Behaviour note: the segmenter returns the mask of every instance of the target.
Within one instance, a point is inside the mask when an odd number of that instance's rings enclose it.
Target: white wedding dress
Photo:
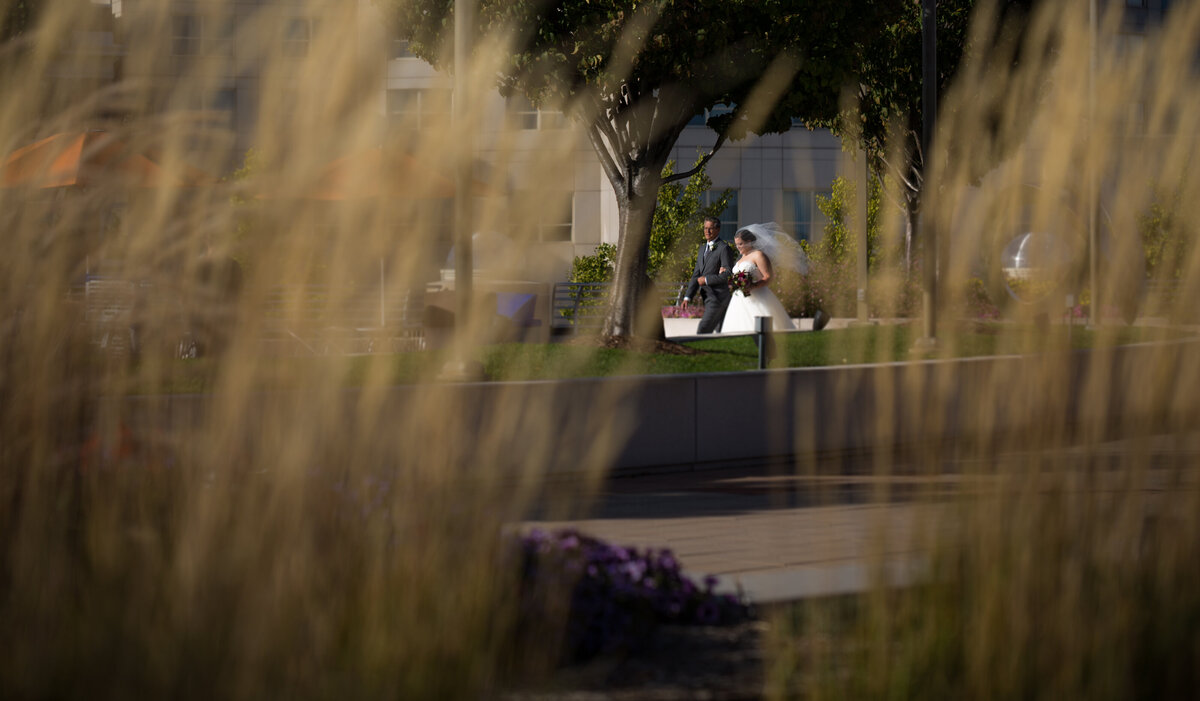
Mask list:
[[[774,331],[795,330],[794,324],[780,300],[776,296],[766,285],[753,289],[749,297],[738,291],[733,292],[720,332],[724,333],[745,332],[755,332],[755,317],[771,317]],[[732,273],[749,272],[753,280],[757,281],[761,279],[761,273],[753,262],[742,260],[733,265]]]

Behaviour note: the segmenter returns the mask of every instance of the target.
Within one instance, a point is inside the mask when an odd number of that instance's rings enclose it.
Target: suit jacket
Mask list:
[[[697,262],[690,282],[683,296],[693,300],[702,287],[698,282],[698,278],[702,276],[706,277],[706,292],[714,292],[719,295],[728,291],[728,282],[734,262],[733,249],[724,241],[717,239],[713,251],[706,253],[707,242],[701,244],[697,257]],[[718,272],[723,267],[727,269],[725,273]]]

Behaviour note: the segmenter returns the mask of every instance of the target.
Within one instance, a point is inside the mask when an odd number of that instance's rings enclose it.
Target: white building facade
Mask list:
[[[722,217],[722,235],[730,240],[739,225],[754,222],[777,221],[798,238],[814,240],[821,235],[824,220],[814,201],[817,194],[828,194],[841,162],[841,144],[828,130],[811,131],[799,126],[786,133],[726,143],[708,164],[707,173],[713,183],[708,197],[717,197],[726,189],[732,190],[730,203]],[[573,256],[592,254],[598,244],[618,242],[619,220],[616,197],[589,142],[581,137],[573,150],[573,177],[563,185],[560,196],[570,202],[564,214],[544,223],[538,234],[545,246],[545,253],[556,260],[552,276],[565,280]],[[437,123],[449,117],[451,91],[449,80],[423,61],[406,53],[402,42],[395,42],[388,66],[385,103],[388,119]],[[525,99],[505,99],[496,93],[488,97],[485,109],[495,117],[483,130],[562,130],[566,118],[559,112],[534,109]],[[671,153],[678,172],[691,167],[699,153],[711,149],[717,135],[698,118],[683,133]],[[535,162],[534,154],[509,154],[508,181],[519,189],[522,181],[521,162]],[[540,140],[533,136],[526,140],[517,139],[518,148],[538,149]],[[487,161],[489,134],[480,134],[480,155]]]

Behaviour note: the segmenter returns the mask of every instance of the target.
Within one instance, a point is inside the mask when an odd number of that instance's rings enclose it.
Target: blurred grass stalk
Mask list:
[[[594,402],[595,431],[584,443],[563,443],[553,403],[483,416],[431,381],[404,407],[388,399],[389,358],[373,356],[361,390],[345,391],[337,363],[321,364],[300,393],[253,392],[280,367],[258,349],[269,295],[277,284],[376,279],[381,257],[397,290],[425,281],[442,264],[430,243],[444,227],[444,209],[436,200],[382,195],[330,204],[306,198],[329,161],[384,144],[379,99],[385,40],[365,33],[340,3],[312,2],[323,23],[304,56],[294,56],[279,30],[285,10],[268,4],[238,27],[237,69],[256,70],[263,98],[255,114],[255,166],[249,176],[198,188],[127,188],[114,178],[72,188],[0,190],[0,445],[0,686],[8,696],[469,697],[495,687],[511,670],[545,666],[555,650],[510,649],[514,576],[498,543],[503,525],[521,518],[554,455],[573,450],[595,486],[629,430],[618,388]],[[1046,688],[1074,695],[1194,687],[1197,649],[1197,497],[1185,465],[1165,471],[1150,462],[1150,450],[1108,458],[1103,472],[1032,458],[1015,466],[992,459],[1003,447],[1052,443],[1072,417],[1059,424],[975,446],[984,485],[927,530],[933,563],[928,587],[871,594],[863,627],[827,640],[828,630],[801,629],[800,642],[832,649],[830,656],[789,657],[797,640],[781,640],[773,658],[781,680],[832,668],[835,694],[873,693],[1007,695]],[[1013,73],[982,62],[969,84],[1011,96],[997,130],[985,130],[969,103],[947,100],[944,141],[968,145],[931,176],[942,193],[967,192],[980,158],[1005,139],[1024,142],[968,203],[944,195],[933,215],[970,241],[1004,228],[997,212],[1025,210],[1051,228],[1064,191],[1078,185],[1081,159],[1092,159],[1119,197],[1113,221],[1127,224],[1146,203],[1149,182],[1186,189],[1197,133],[1167,124],[1191,124],[1200,95],[1191,66],[1197,11],[1184,7],[1160,39],[1118,65],[1106,66],[1094,138],[1080,141],[1083,28],[1059,7],[1037,26],[1057,28],[1055,50],[1026,54],[1052,63],[1053,89],[1022,84],[1040,68],[1032,57]],[[169,180],[191,164],[221,174],[233,135],[215,115],[192,109],[210,103],[227,59],[196,59],[177,80],[50,81],[81,29],[73,2],[49,2],[29,40],[2,52],[0,148],[5,153],[52,133],[101,128],[140,151],[155,153]],[[213,386],[186,420],[163,409],[130,416],[123,388],[161,386],[173,366],[148,354],[136,363],[98,353],[69,292],[96,257],[117,260],[151,285],[146,324],[171,320],[170,290],[186,295],[200,259],[213,252],[238,258],[246,276],[237,304],[208,310],[225,318],[230,337]],[[861,429],[885,441],[900,415],[939,417],[958,404],[984,412],[995,402],[1057,403],[1065,408],[1103,404],[1111,377],[1096,363],[1086,399],[1055,395],[1069,358],[1053,354],[1035,380],[998,377],[984,386],[950,387],[915,371],[907,383],[876,387],[889,406]],[[530,190],[559,181],[581,136],[571,129],[542,133],[537,150],[517,149],[528,134],[500,131],[495,148],[497,173],[521,162],[522,185]],[[156,75],[155,62],[171,56],[170,2],[138,5],[125,62],[127,75]],[[541,204],[490,198],[476,208],[477,231],[503,231],[515,240],[512,257],[533,256]],[[449,124],[399,144],[424,162],[448,165],[474,156]],[[1120,108],[1131,85],[1141,86],[1158,159],[1122,140]],[[1193,362],[1186,377],[1146,379],[1166,417],[1196,385]],[[949,289],[967,284],[974,251],[959,245],[941,275]],[[806,411],[848,413],[853,397],[793,398]],[[504,51],[480,53],[470,77],[482,92]],[[1178,304],[1194,304],[1198,264],[1193,247]],[[366,190],[381,176],[365,167],[347,174],[351,189]],[[214,21],[243,9],[239,3],[206,3]],[[1200,199],[1184,197],[1177,218],[1194,223]],[[811,471],[817,459],[798,444],[797,472]],[[285,307],[276,322],[302,324],[301,309]],[[326,304],[335,315],[355,302],[332,294]],[[1145,424],[1144,435],[1195,426]],[[1029,171],[1040,173],[1040,189],[1020,187]],[[1114,260],[1137,241],[1115,239]],[[485,331],[475,327],[458,338],[468,345]],[[932,450],[925,463],[935,471],[943,454]],[[882,457],[874,467],[883,475],[895,467]]]
[[[1045,353],[1038,368],[1021,376],[996,376],[982,386],[947,386],[916,370],[902,387],[876,387],[880,397],[894,397],[895,416],[881,412],[866,429],[884,443],[891,425],[907,414],[937,423],[956,412],[999,413],[998,406],[1026,407],[1060,417],[1014,435],[997,432],[977,442],[932,446],[903,464],[877,457],[874,470],[881,478],[911,471],[930,479],[922,525],[911,546],[927,575],[914,585],[897,589],[884,581],[886,547],[878,547],[877,585],[863,595],[811,601],[775,612],[766,680],[769,698],[1187,698],[1200,686],[1200,557],[1200,492],[1196,403],[1191,400],[1200,365],[1194,351],[1163,348],[1155,360],[1117,372],[1116,357],[1093,351],[1079,395],[1064,392],[1077,359],[1067,354]],[[1104,276],[1090,303],[1116,306],[1141,286],[1139,218],[1152,205],[1155,185],[1194,193],[1195,130],[1181,126],[1197,115],[1196,54],[1200,6],[1176,5],[1166,26],[1137,43],[1119,35],[1121,3],[1113,3],[1101,22],[1096,116],[1087,130],[1088,29],[1085,3],[1043,3],[1013,69],[1012,52],[977,57],[943,105],[938,139],[954,156],[940,161],[928,191],[937,191],[935,218],[952,229],[951,260],[941,276],[948,290],[966,282],[975,258],[991,237],[1021,231],[1052,231],[1078,239],[1087,235],[1076,203],[1085,201],[1084,163],[1095,165],[1107,209]],[[1156,312],[1175,319],[1195,319],[1200,248],[1194,246],[1184,260],[1174,307]],[[1196,197],[1172,210],[1195,242]],[[988,123],[981,108],[998,96],[1004,106],[999,120]],[[938,498],[947,468],[955,473],[955,497]],[[1012,150],[999,169],[981,168],[995,153]],[[1121,443],[1105,443],[1112,420],[1120,420]],[[884,482],[878,498],[891,499],[891,483]],[[1114,406],[1115,395],[1139,406]],[[983,247],[960,246],[959,241],[985,241]],[[1110,324],[1096,333],[1116,333]]]
[[[383,265],[392,292],[424,285],[442,266],[446,203],[433,172],[382,173],[364,163],[342,172],[347,199],[333,204],[311,196],[332,160],[386,146],[452,173],[464,142],[450,125],[385,133],[382,99],[388,42],[348,3],[206,3],[193,9],[209,29],[236,15],[236,51],[176,56],[173,3],[125,1],[124,75],[118,82],[63,68],[88,63],[77,43],[90,36],[77,2],[46,2],[38,26],[0,53],[0,151],[7,154],[50,134],[100,129],[163,166],[156,186],[131,188],[117,177],[92,177],[84,187],[0,189],[0,224],[7,253],[0,258],[0,634],[0,694],[7,698],[111,696],[226,698],[321,697],[463,698],[494,687],[507,670],[528,668],[555,650],[511,650],[515,569],[501,545],[501,526],[519,518],[552,454],[570,448],[595,476],[622,440],[622,419],[608,407],[620,397],[597,397],[595,412],[612,416],[581,445],[560,445],[554,407],[534,405],[486,416],[429,382],[403,407],[388,399],[391,358],[373,355],[361,390],[345,391],[338,362],[307,369],[303,392],[262,393],[260,379],[288,371],[260,349],[263,324],[300,328],[305,322],[300,305],[283,305],[270,320],[263,315],[276,285],[320,283],[335,291],[378,279]],[[86,328],[82,294],[70,294],[101,261],[121,261],[121,274],[147,283],[133,315],[146,328],[187,328],[179,300],[201,293],[192,282],[206,256],[237,258],[245,275],[237,301],[208,300],[201,310],[225,329],[227,345],[215,364],[211,393],[185,402],[119,400],[129,387],[160,387],[178,364],[150,348],[137,359],[100,352]],[[254,155],[240,176],[194,188],[172,186],[190,167],[225,174],[236,137],[221,112],[205,111],[229,75],[251,75],[263,99],[254,109]],[[521,252],[544,213],[486,200],[476,211],[475,230],[508,232]],[[528,187],[556,179],[579,135],[558,129],[535,150]],[[301,56],[280,28],[298,12],[321,20]],[[497,169],[509,169],[519,133],[499,134]],[[497,56],[484,52],[469,74],[480,91]],[[333,319],[359,301],[334,292],[324,301]],[[461,334],[462,344],[484,332],[477,327]]]

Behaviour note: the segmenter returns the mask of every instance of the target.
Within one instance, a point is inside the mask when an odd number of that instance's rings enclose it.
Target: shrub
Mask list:
[[[578,256],[574,258],[569,278],[571,282],[587,283],[611,281],[613,275],[616,252],[616,247],[611,244],[600,244],[593,255],[587,256]]]
[[[784,271],[777,276],[776,292],[791,316],[811,318],[818,309],[832,316],[854,316],[857,312],[857,274],[852,264],[837,264],[826,261],[811,261],[809,274],[804,276]],[[910,316],[917,314],[921,297],[920,276],[915,266],[913,272],[907,275],[899,268],[886,268],[878,270],[872,275],[868,285],[867,298],[869,314],[876,318]]]
[[[854,316],[857,312],[858,275],[857,270],[857,244],[846,222],[848,213],[853,209],[856,195],[853,183],[840,177],[834,179],[829,197],[817,196],[817,205],[827,219],[821,238],[817,242],[801,241],[810,261],[808,274],[803,276],[786,273],[780,274],[777,289],[781,299],[791,315],[801,317],[812,317],[818,309],[832,316]],[[867,220],[869,282],[867,293],[868,312],[875,317],[911,316],[918,310],[920,297],[920,279],[917,266],[907,273],[898,266],[886,266],[881,263],[880,232],[881,187],[878,178],[871,178]]]
[[[549,533],[535,529],[520,540],[521,566],[520,629],[536,631],[539,623],[555,613],[556,602],[564,591],[568,591],[566,626],[562,650],[564,662],[581,662],[600,654],[637,649],[658,624],[721,625],[745,621],[751,616],[750,608],[735,595],[714,593],[715,578],[707,577],[701,586],[682,574],[679,563],[670,550],[637,549],[611,545],[570,529]]]
[[[848,215],[856,206],[855,184],[841,177],[836,177],[831,184],[831,194],[827,197],[817,194],[816,201],[817,207],[827,219],[822,236],[817,242],[809,245],[810,256],[835,264],[848,263],[852,265],[856,262],[857,241],[846,222]],[[881,201],[881,187],[878,178],[870,178],[867,219],[868,271],[877,268],[879,251],[879,217]]]
[[[999,308],[991,301],[986,285],[980,277],[972,277],[967,282],[964,314],[967,318],[988,320],[993,319],[998,319],[1001,315]]]
[[[1181,205],[1182,189],[1170,191],[1156,185],[1153,190],[1154,198],[1147,211],[1138,217],[1138,228],[1145,252],[1147,277],[1153,279],[1179,279],[1182,275],[1196,237],[1192,227],[1177,215]]]
[[[703,167],[683,184],[679,180],[661,186],[651,229],[647,273],[650,279],[671,283],[689,279],[695,264],[695,258],[702,236],[702,221],[707,216],[718,216],[726,207],[732,191],[727,189],[709,205],[703,205],[700,200],[712,184]],[[570,278],[570,282],[606,282],[612,279],[617,246],[605,243],[598,245],[593,255],[578,256],[573,260]],[[664,167],[662,174],[664,178],[674,174],[674,160]]]

